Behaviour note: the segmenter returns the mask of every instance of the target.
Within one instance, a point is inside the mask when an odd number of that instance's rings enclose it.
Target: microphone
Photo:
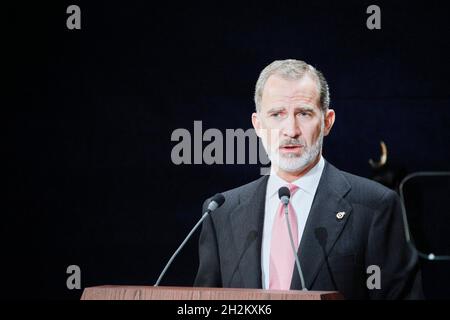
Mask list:
[[[290,196],[290,189],[284,186],[278,190],[278,194],[279,198],[284,205],[286,206],[289,204]]]
[[[293,240],[292,234],[291,227],[288,217],[288,207],[290,199],[290,189],[284,186],[278,190],[278,195],[280,200],[283,204],[285,209],[285,214],[288,230],[291,246],[295,259],[296,267],[300,278],[302,289],[302,290],[307,291],[307,288],[306,288],[302,270],[301,267],[297,253],[296,247]]]
[[[175,258],[181,250],[192,235],[201,224],[206,217],[212,212],[218,208],[225,202],[225,198],[222,194],[218,193],[213,197],[208,205],[207,209],[200,219],[187,236],[169,260],[154,285],[155,287],[158,286],[167,270]]]

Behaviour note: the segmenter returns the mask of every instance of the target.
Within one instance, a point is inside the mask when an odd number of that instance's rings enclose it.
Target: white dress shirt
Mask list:
[[[266,193],[264,222],[261,254],[262,280],[263,288],[266,289],[269,287],[269,260],[273,221],[280,203],[278,192],[279,188],[289,184],[277,175],[272,167],[268,181]],[[302,238],[303,232],[312,204],[323,170],[325,163],[324,159],[321,155],[319,162],[303,176],[291,183],[299,187],[299,188],[291,198],[290,201],[296,213],[298,225],[298,246]]]

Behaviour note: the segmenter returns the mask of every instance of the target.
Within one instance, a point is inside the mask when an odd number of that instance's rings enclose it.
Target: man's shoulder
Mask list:
[[[398,196],[395,191],[373,180],[347,172],[342,170],[336,169],[348,183],[351,187],[350,191],[347,196],[352,202],[358,202],[367,206],[373,207],[377,207],[383,199],[394,198]]]
[[[372,194],[382,195],[389,191],[393,191],[392,190],[376,181],[360,176],[344,171],[341,170],[342,175],[347,179],[351,186],[358,189],[359,188],[367,190],[370,190]]]

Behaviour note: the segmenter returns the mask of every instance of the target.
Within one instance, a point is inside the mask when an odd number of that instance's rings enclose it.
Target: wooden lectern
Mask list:
[[[132,286],[97,286],[85,288],[82,295],[81,300],[339,300],[343,299],[342,295],[337,292],[327,291],[310,291],[288,290],[285,291],[279,290],[248,289],[228,288],[185,287],[174,287]]]

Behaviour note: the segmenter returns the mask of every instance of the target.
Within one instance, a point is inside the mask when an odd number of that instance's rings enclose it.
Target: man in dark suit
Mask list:
[[[252,123],[266,150],[271,162],[271,174],[246,185],[224,192],[225,203],[204,221],[199,243],[200,264],[195,281],[195,286],[276,289],[285,290],[302,288],[299,274],[295,267],[295,257],[292,249],[285,219],[289,219],[294,242],[307,289],[325,291],[335,290],[341,292],[346,299],[383,299],[422,298],[421,282],[417,256],[406,243],[399,199],[395,192],[375,182],[339,170],[322,158],[322,138],[329,134],[335,119],[335,111],[329,108],[329,90],[326,80],[318,70],[302,61],[296,60],[274,61],[262,71],[256,85],[255,96],[256,112],[252,114]],[[292,191],[288,214],[284,214],[277,192],[284,185]]]

